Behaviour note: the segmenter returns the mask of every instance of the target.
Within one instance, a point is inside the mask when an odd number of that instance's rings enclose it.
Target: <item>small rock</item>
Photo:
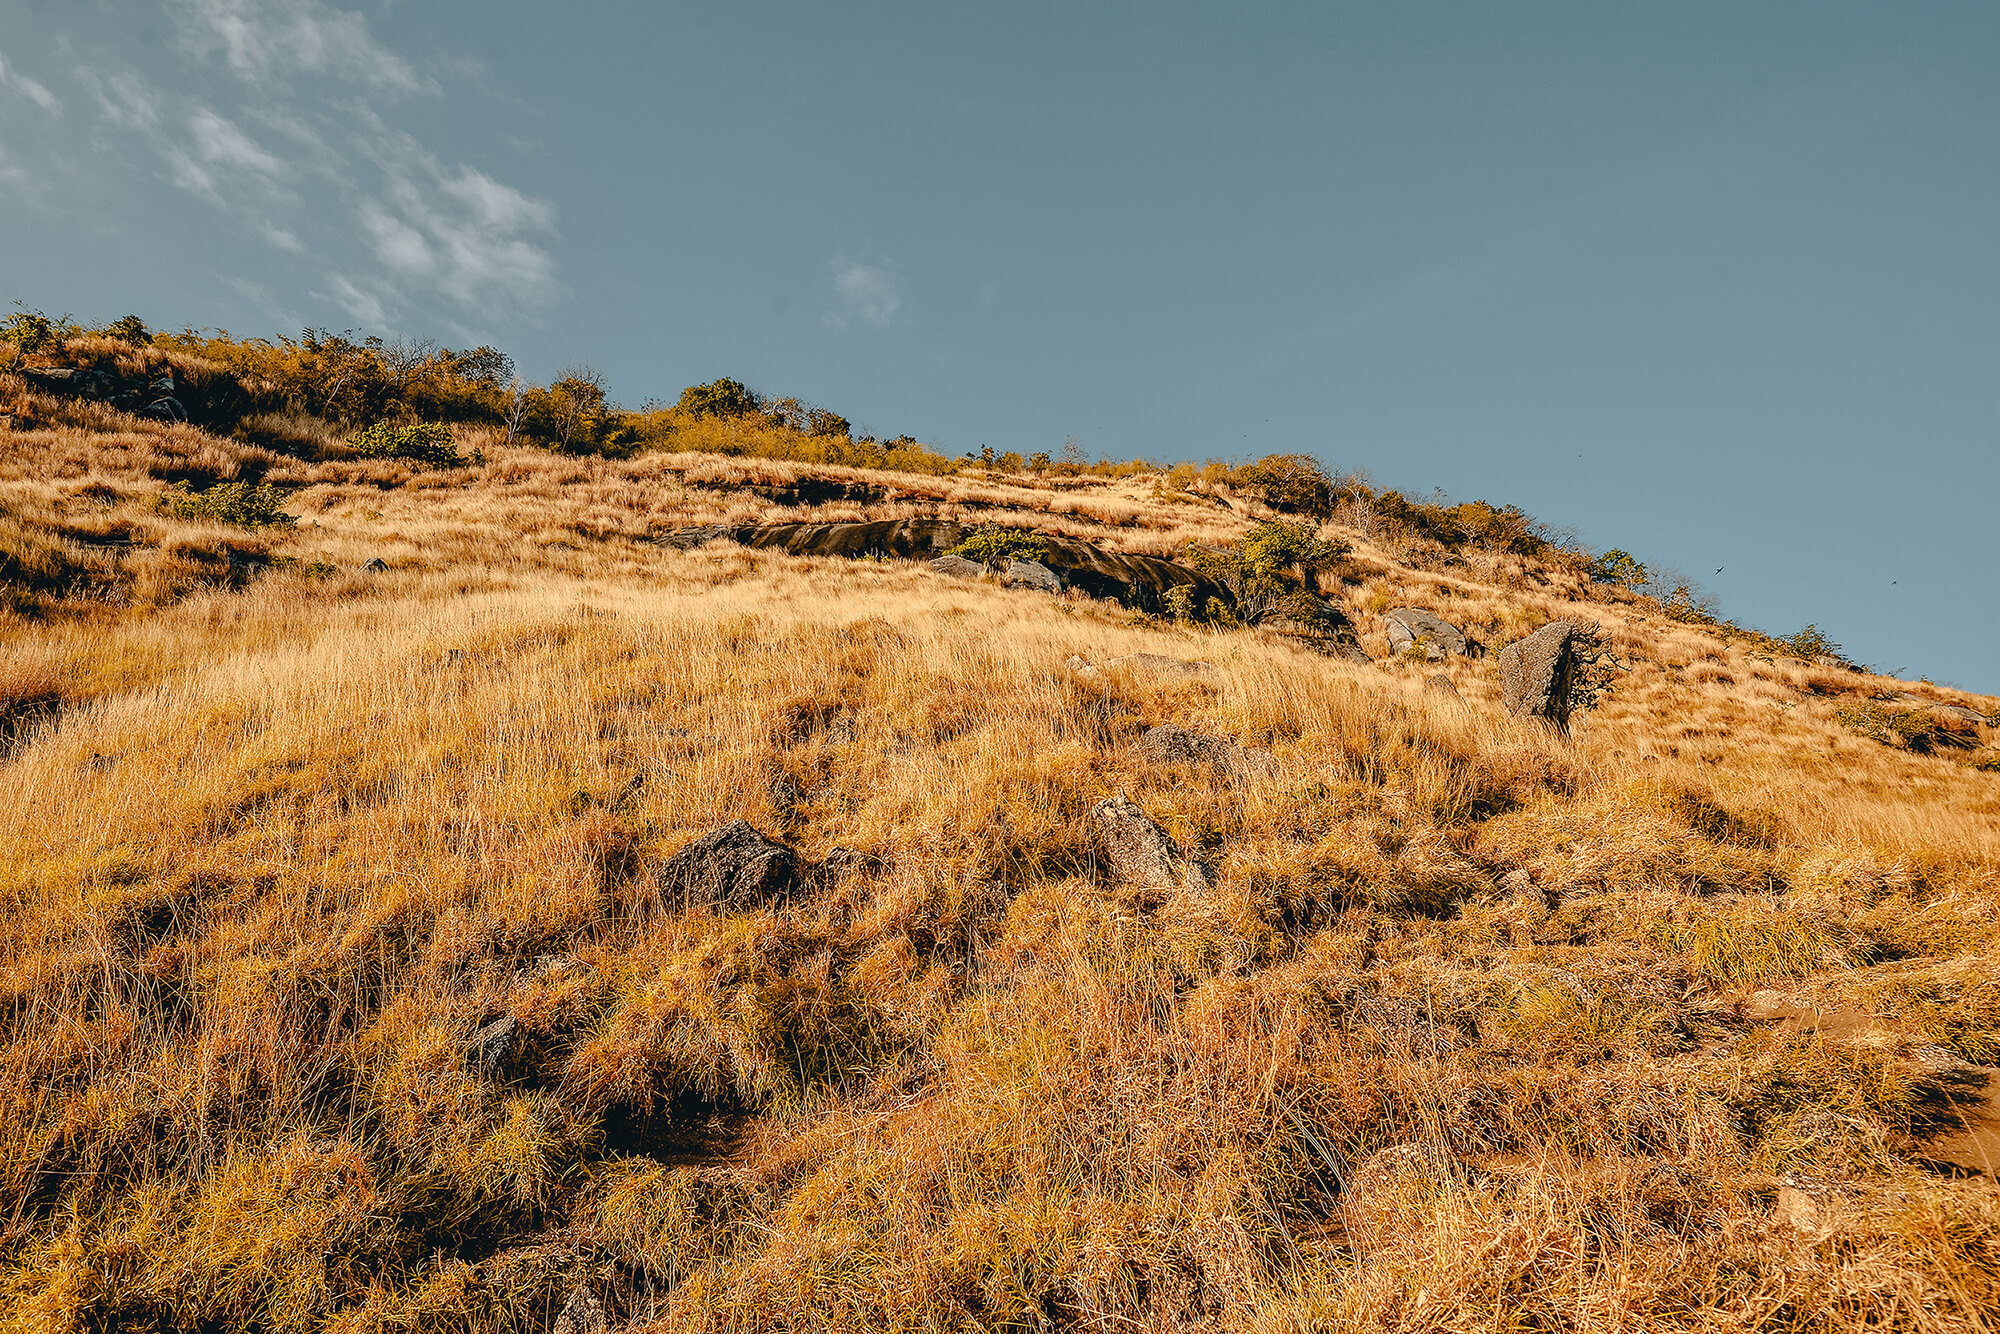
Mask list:
[[[1100,688],[1109,684],[1106,674],[1099,668],[1095,666],[1079,655],[1072,655],[1065,660],[1064,666],[1079,682]]]
[[[1455,697],[1459,695],[1458,689],[1450,676],[1443,673],[1436,673],[1427,678],[1425,685],[1425,691],[1451,695]]]
[[[552,1334],[608,1334],[609,1324],[602,1303],[585,1288],[579,1287],[572,1294],[550,1328]]]
[[[1182,853],[1164,829],[1121,793],[1097,803],[1090,816],[1097,843],[1115,880],[1128,886],[1170,891],[1183,889],[1204,894],[1211,885],[1207,869]]]
[[[1220,773],[1242,776],[1254,773],[1268,773],[1275,769],[1275,761],[1268,751],[1247,749],[1230,739],[1198,732],[1172,724],[1163,724],[1142,735],[1138,748],[1141,756],[1153,764],[1186,764],[1205,765]]]
[[[1433,661],[1442,660],[1449,655],[1466,655],[1469,650],[1469,643],[1463,631],[1428,610],[1408,607],[1393,609],[1385,614],[1385,625],[1392,653],[1400,655],[1420,640],[1426,645],[1426,656]]]
[[[1816,1233],[1822,1230],[1831,1219],[1837,1190],[1829,1183],[1800,1173],[1788,1173],[1781,1179],[1773,1206],[1773,1221],[1802,1232]]]
[[[937,573],[963,578],[978,579],[986,573],[986,566],[980,562],[956,555],[948,554],[931,559],[926,563],[928,568]]]
[[[1025,587],[1045,592],[1056,593],[1061,591],[1062,583],[1056,574],[1046,566],[1036,561],[1013,561],[1006,569],[1002,576],[1003,583],[1010,587]]]
[[[389,568],[386,562],[378,557],[370,560],[360,567],[363,573],[377,573],[386,572]]]
[[[472,1035],[465,1049],[466,1064],[479,1072],[490,1076],[496,1074],[508,1063],[514,1052],[518,1035],[518,1024],[512,1015],[504,1015],[479,1027]]]
[[[1540,719],[1566,731],[1570,712],[1572,680],[1576,665],[1573,643],[1576,628],[1567,621],[1557,621],[1510,645],[1501,652],[1499,659],[1504,707],[1509,714]]]
[[[679,849],[660,869],[662,892],[680,894],[689,904],[704,903],[733,909],[754,907],[785,894],[794,886],[799,862],[792,850],[765,837],[740,818]]]

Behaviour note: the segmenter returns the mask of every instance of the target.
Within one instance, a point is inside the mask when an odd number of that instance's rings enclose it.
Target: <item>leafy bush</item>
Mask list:
[[[1594,581],[1631,586],[1643,583],[1647,577],[1646,566],[1623,549],[1611,549],[1597,556],[1587,567],[1587,573]]]
[[[1253,493],[1269,507],[1282,513],[1298,513],[1322,519],[1332,516],[1335,488],[1332,480],[1316,459],[1304,454],[1284,454],[1268,456],[1239,470],[1235,477],[1236,484]]]
[[[691,386],[683,390],[676,406],[678,410],[693,416],[732,417],[747,415],[760,407],[760,399],[740,382],[725,377],[703,385]]]
[[[1242,538],[1218,548],[1189,543],[1183,553],[1189,565],[1230,589],[1237,603],[1235,618],[1251,623],[1279,618],[1313,626],[1326,618],[1326,608],[1311,591],[1317,572],[1348,555],[1349,548],[1343,543],[1320,540],[1310,522],[1274,520],[1257,524]]]
[[[129,314],[107,324],[102,331],[105,335],[130,344],[136,347],[142,347],[150,343],[152,335],[143,320],[139,316]]]
[[[1791,656],[1808,661],[1824,657],[1844,661],[1842,646],[1823,633],[1813,624],[1809,624],[1794,635],[1778,641]]]
[[[282,510],[284,492],[268,484],[251,485],[241,481],[217,484],[199,493],[189,491],[186,482],[174,483],[159,500],[159,507],[165,512],[183,520],[215,522],[251,527],[292,527],[297,519]]]
[[[13,344],[21,354],[38,354],[56,349],[77,330],[68,317],[52,319],[39,310],[29,310],[16,301],[17,310],[4,321],[0,321],[0,340]]]
[[[1040,561],[1048,552],[1048,539],[1040,535],[1008,528],[988,521],[952,550],[952,554],[979,561],[990,566],[1003,567],[1013,561]]]
[[[1925,708],[1894,709],[1873,700],[1863,704],[1846,707],[1836,711],[1835,721],[1850,730],[1883,744],[1903,748],[1918,754],[1929,754],[1941,748],[1968,748],[1977,744],[1977,738],[1968,730],[1955,727]]]
[[[350,445],[363,457],[401,459],[439,467],[460,466],[464,461],[456,446],[450,426],[439,422],[399,424],[381,422],[358,433],[350,439]]]

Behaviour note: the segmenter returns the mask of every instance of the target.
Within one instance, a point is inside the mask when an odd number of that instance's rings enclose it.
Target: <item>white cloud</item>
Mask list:
[[[204,59],[219,53],[232,72],[254,85],[276,84],[300,75],[330,75],[386,91],[435,95],[440,91],[435,81],[419,74],[409,62],[375,42],[361,14],[333,8],[316,0],[174,0],[183,18],[181,45]]]
[[[333,301],[365,326],[384,327],[388,321],[387,307],[381,297],[362,289],[343,275],[334,273],[327,276],[330,292],[313,294]]]
[[[371,119],[371,132],[361,149],[383,173],[383,190],[359,204],[356,215],[377,261],[400,278],[424,284],[471,312],[501,314],[545,304],[559,293],[556,261],[538,239],[556,231],[553,204],[522,193],[469,166],[446,166],[412,138]]]
[[[62,105],[59,99],[43,84],[29,76],[11,68],[8,64],[4,55],[0,55],[0,88],[13,93],[36,105],[46,114],[58,117],[62,112]]]
[[[105,75],[90,67],[79,66],[74,76],[98,102],[103,120],[116,128],[144,134],[156,132],[161,122],[157,98],[138,77],[128,71]]]
[[[837,257],[832,262],[832,285],[839,309],[827,316],[827,322],[837,328],[846,328],[852,320],[883,328],[895,320],[903,301],[903,282],[894,265],[886,262],[872,265]]]

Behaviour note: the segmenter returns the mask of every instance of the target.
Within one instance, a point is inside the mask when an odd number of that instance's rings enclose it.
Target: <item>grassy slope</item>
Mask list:
[[[1503,718],[1492,659],[1451,664],[1463,701],[1422,689],[1428,667],[1353,667],[1256,632],[1209,635],[1135,623],[1119,609],[937,579],[917,567],[654,545],[675,525],[773,511],[737,486],[801,469],[689,456],[575,462],[489,445],[484,467],[420,476],[383,463],[309,462],[76,408],[0,441],[1,539],[53,571],[29,614],[0,620],[0,696],[21,735],[0,771],[0,1328],[543,1329],[579,1282],[657,1328],[1991,1328],[2000,1304],[2000,1206],[1991,1180],[1927,1168],[1952,1117],[1947,1056],[2000,1065],[2000,777],[1855,738],[1831,718],[1842,697],[1891,683],[1759,657],[1501,558],[1426,570],[1362,541],[1342,594],[1382,655],[1372,611],[1416,601],[1501,642],[1561,614],[1599,620],[1633,670],[1566,743]],[[1238,511],[1153,497],[1147,478],[1065,494],[982,480],[873,476],[898,494],[810,514],[1013,513],[1137,551],[1241,531]],[[652,873],[687,837],[739,815],[818,858],[839,845],[865,854],[856,873],[762,913],[686,915],[659,901]],[[1145,896],[1103,882],[1084,827],[1088,806],[1121,789],[1217,867],[1213,896]],[[165,520],[144,504],[167,477],[244,473],[295,483],[299,531],[262,536]],[[1140,763],[1135,739],[1170,720],[1270,747],[1275,769],[1240,780]],[[1469,1185],[1340,1186],[1375,1149],[1416,1141],[1477,1167]],[[1075,682],[1060,664],[1144,650],[1216,662],[1218,683]],[[497,1074],[466,1058],[474,1026],[510,1014],[522,1038]],[[243,573],[270,554],[326,558],[349,574]],[[1772,1208],[1786,1172],[1812,1178],[1814,1209]]]

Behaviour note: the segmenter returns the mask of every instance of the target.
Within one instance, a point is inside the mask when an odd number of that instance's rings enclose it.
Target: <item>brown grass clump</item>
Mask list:
[[[1627,669],[1567,739],[1504,717],[1492,656],[1448,663],[1455,694],[1425,688],[1435,665],[1332,660],[1275,631],[1175,627],[1105,604],[938,578],[912,563],[802,559],[720,543],[684,552],[657,539],[687,523],[793,517],[987,516],[1141,551],[1238,537],[1259,511],[1185,500],[1154,478],[931,476],[704,453],[566,459],[461,430],[462,469],[345,458],[310,420],[255,419],[256,444],[114,415],[16,432],[1,468],[0,635],[0,1330],[549,1330],[583,1292],[619,1327],[661,1330],[1041,1328],[1984,1330],[2000,1307],[2000,1189],[1977,1159],[2000,1060],[2000,778],[1851,734],[1835,713],[1889,684],[1863,674],[1770,662],[1630,601],[1588,607]],[[1491,648],[1578,609],[1582,584],[1511,553],[1426,569],[1350,530],[1354,551],[1323,585],[1377,642],[1375,606],[1432,606]],[[661,869],[688,841],[739,817],[795,849],[807,874],[766,904],[689,905]],[[1089,816],[1112,793],[1126,793],[1213,881],[1166,890],[1117,882]],[[171,481],[279,486],[294,528],[187,523],[154,506]],[[1148,762],[1138,739],[1167,722],[1269,753],[1239,767]],[[1071,670],[1139,652],[1212,662],[1213,674]]]

